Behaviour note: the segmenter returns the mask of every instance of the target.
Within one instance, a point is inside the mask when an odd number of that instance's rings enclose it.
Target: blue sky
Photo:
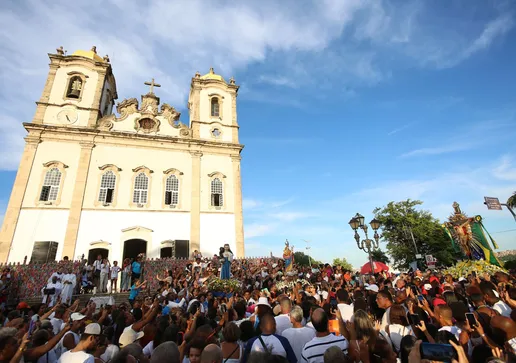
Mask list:
[[[442,219],[449,215],[453,201],[457,200],[468,215],[483,214],[486,226],[504,249],[515,247],[516,225],[508,211],[487,211],[482,203],[484,195],[506,199],[516,188],[516,93],[513,88],[516,83],[516,7],[512,1],[473,2],[465,0],[411,1],[351,0],[287,1],[157,1],[101,0],[69,2],[63,1],[11,1],[0,5],[0,80],[0,218],[5,210],[23,146],[21,122],[31,121],[48,72],[47,53],[62,45],[70,52],[96,45],[100,55],[109,54],[117,81],[119,101],[147,92],[143,82],[153,77],[162,85],[158,96],[183,112],[182,121],[187,121],[186,102],[190,78],[197,71],[204,73],[212,66],[227,78],[233,75],[241,86],[238,106],[241,141],[245,146],[242,163],[246,249],[248,255],[279,254],[287,237],[298,251],[306,247],[302,239],[310,240],[312,256],[322,260],[345,257],[356,266],[366,263],[366,255],[357,249],[347,220],[358,211],[370,219],[372,210],[393,200],[422,199],[426,208]]]

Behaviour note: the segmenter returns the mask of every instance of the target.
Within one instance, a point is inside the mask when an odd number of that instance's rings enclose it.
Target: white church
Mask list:
[[[130,98],[116,104],[117,115],[113,110],[117,96],[117,88],[109,57],[99,57],[94,46],[90,51],[79,50],[67,56],[61,47],[51,54],[48,76],[32,122],[23,124],[27,132],[25,146],[0,233],[0,262],[44,262],[64,259],[94,258],[99,253],[113,261],[145,253],[148,258],[170,257],[187,258],[196,250],[208,256],[215,254],[224,243],[228,243],[237,257],[244,257],[244,249],[240,157],[243,146],[239,143],[236,104],[238,88],[233,78],[227,82],[211,69],[205,76],[197,73],[191,80],[188,102],[189,125],[183,124],[175,108],[161,101],[156,94],[160,86],[153,79],[146,83],[150,91],[140,98]]]

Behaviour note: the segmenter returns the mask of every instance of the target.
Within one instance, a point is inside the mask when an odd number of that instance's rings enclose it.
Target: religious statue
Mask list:
[[[291,247],[293,248],[290,248],[288,240],[286,240],[285,245],[285,247],[283,253],[283,258],[285,261],[285,272],[290,272],[293,270],[294,256],[293,249],[294,251],[294,246]]]
[[[230,278],[231,273],[231,263],[233,259],[233,254],[230,248],[229,244],[225,244],[223,248],[221,248],[219,252],[219,256],[222,262],[221,273],[220,278],[226,280]]]
[[[465,256],[471,260],[485,260],[492,264],[500,266],[500,263],[496,257],[491,247],[489,242],[491,242],[494,248],[498,248],[497,244],[492,238],[485,228],[482,223],[482,217],[478,215],[473,218],[468,217],[462,212],[458,203],[454,201],[453,206],[454,212],[442,226],[448,236],[451,240],[452,244],[456,251],[462,251]]]

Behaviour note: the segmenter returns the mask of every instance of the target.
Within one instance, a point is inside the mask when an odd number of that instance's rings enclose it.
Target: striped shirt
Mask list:
[[[328,348],[334,346],[338,346],[346,355],[349,345],[348,341],[342,336],[335,336],[334,334],[330,334],[324,337],[314,337],[310,342],[306,343],[302,351],[302,362],[315,363],[324,363],[324,354]]]

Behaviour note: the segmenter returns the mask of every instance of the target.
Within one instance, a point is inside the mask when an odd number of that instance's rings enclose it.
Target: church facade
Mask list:
[[[113,261],[145,253],[149,258],[190,256],[196,249],[205,255],[212,255],[227,242],[237,257],[244,257],[244,243],[240,163],[243,146],[239,142],[236,103],[238,88],[233,78],[227,81],[212,70],[204,75],[196,73],[191,82],[188,100],[189,126],[180,121],[180,113],[172,106],[161,102],[156,93],[158,85],[153,81],[145,83],[151,88],[141,99],[131,98],[118,103],[114,112],[117,88],[109,58],[97,55],[95,48],[66,55],[61,46],[55,54],[49,54],[50,67],[47,79],[32,122],[23,124],[27,132],[24,150],[0,233],[0,262],[45,261],[63,259],[93,258],[99,253]]]

